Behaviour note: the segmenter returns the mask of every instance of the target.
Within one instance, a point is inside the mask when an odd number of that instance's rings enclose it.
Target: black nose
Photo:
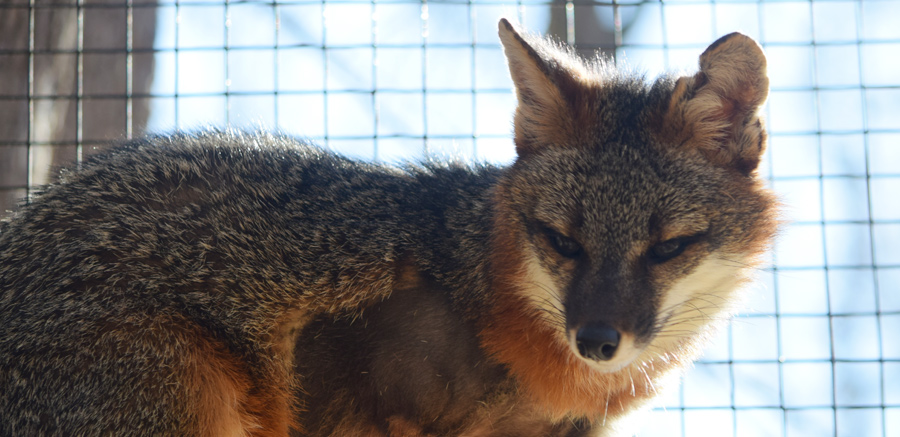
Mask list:
[[[579,328],[576,334],[576,344],[579,352],[583,357],[599,361],[607,361],[613,358],[619,343],[620,335],[617,330],[603,323],[596,322],[585,325]]]

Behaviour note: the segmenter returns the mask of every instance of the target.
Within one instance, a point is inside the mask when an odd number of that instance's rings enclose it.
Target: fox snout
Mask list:
[[[572,282],[563,288],[562,294],[566,339],[573,354],[591,363],[593,367],[603,371],[614,371],[629,364],[654,337],[657,315],[657,290],[643,274],[643,269],[628,268],[629,262],[606,262],[598,267],[591,266],[589,261],[582,259],[582,265],[577,268]]]
[[[594,368],[603,372],[614,372],[632,363],[641,353],[643,349],[644,342],[636,341],[636,336],[628,329],[617,328],[613,324],[600,320],[595,320],[567,329],[568,341],[574,354],[591,364]]]
[[[614,358],[620,342],[621,335],[618,330],[607,324],[602,322],[592,322],[575,329],[570,330],[570,337],[574,337],[574,341],[577,349],[580,355],[585,358],[597,361],[609,361]]]
[[[604,373],[617,371],[629,365],[639,357],[648,343],[637,340],[635,335],[629,330],[614,327],[613,325],[602,321],[592,321],[573,328],[568,329],[567,335],[572,353],[588,363],[596,370]]]

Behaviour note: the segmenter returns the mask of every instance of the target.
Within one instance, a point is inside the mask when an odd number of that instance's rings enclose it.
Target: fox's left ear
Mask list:
[[[709,46],[699,57],[700,70],[696,75],[678,79],[664,116],[663,131],[667,143],[690,148],[696,148],[714,164],[735,169],[744,174],[750,174],[757,168],[766,145],[766,133],[758,113],[768,94],[769,84],[766,59],[761,47],[751,38],[739,33],[732,33],[721,38]]]

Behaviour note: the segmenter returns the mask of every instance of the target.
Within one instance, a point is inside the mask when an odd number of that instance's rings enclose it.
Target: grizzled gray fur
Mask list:
[[[72,169],[0,227],[0,435],[390,436],[571,437],[627,432],[627,422],[670,380],[699,356],[703,343],[732,312],[739,292],[777,231],[777,204],[756,173],[767,138],[758,112],[768,93],[765,53],[752,39],[736,33],[720,38],[700,55],[697,74],[647,83],[640,77],[619,73],[602,62],[582,60],[565,47],[524,33],[503,19],[498,27],[518,99],[514,125],[517,159],[508,167],[431,162],[397,167],[357,162],[282,135],[218,131],[160,136],[127,142]]]

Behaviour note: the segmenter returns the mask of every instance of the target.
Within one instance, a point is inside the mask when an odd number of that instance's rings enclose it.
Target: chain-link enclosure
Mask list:
[[[640,435],[731,436],[900,436],[900,24],[900,2],[888,0],[844,1],[571,1],[271,1],[5,0],[0,5],[0,213],[5,217],[42,185],[53,182],[62,166],[71,166],[113,142],[145,134],[215,125],[279,130],[305,137],[347,155],[391,162],[447,154],[505,163],[514,158],[510,124],[516,101],[496,32],[499,16],[515,17],[532,31],[557,36],[590,57],[596,50],[652,78],[667,69],[695,71],[698,54],[719,36],[737,30],[758,39],[768,53],[771,90],[766,112],[771,142],[762,170],[787,206],[788,225],[776,244],[770,267],[759,272],[760,284],[751,288],[745,312],[721,335],[680,386],[662,397]]]

